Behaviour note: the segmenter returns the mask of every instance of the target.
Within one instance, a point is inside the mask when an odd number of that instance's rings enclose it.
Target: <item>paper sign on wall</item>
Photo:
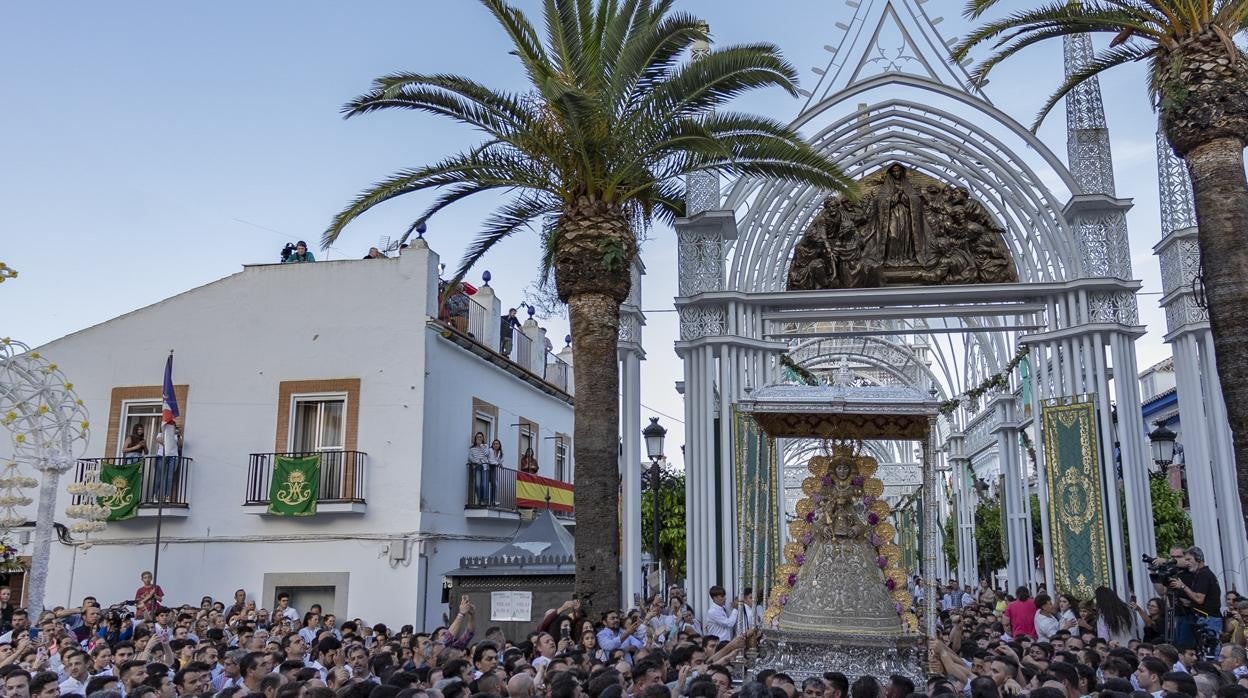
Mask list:
[[[491,595],[491,602],[490,617],[491,621],[518,621],[527,622],[531,621],[532,605],[532,592],[526,591],[493,591]]]

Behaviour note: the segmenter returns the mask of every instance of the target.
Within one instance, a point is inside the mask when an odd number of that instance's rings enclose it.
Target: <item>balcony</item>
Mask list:
[[[250,453],[244,509],[248,513],[267,514],[270,501],[269,494],[274,463],[278,457],[303,457],[317,455],[321,456],[321,467],[317,506],[317,514],[361,514],[366,512],[365,481],[367,453],[355,451],[324,451],[320,452]]]
[[[468,485],[465,502],[465,517],[472,518],[505,519],[514,520],[519,519],[522,512],[549,507],[556,517],[571,525],[574,519],[574,510],[571,503],[571,484],[518,471],[504,467],[477,466],[470,463],[466,465],[468,476]]]
[[[79,459],[76,465],[75,482],[83,482],[88,473],[94,473],[97,479],[101,466],[118,466],[132,464],[136,459],[141,461],[142,472],[140,489],[141,497],[135,518],[154,518],[159,514],[165,517],[184,518],[189,516],[189,470],[193,462],[193,458],[179,457],[171,457],[177,462],[173,475],[173,490],[162,504],[157,482],[157,466],[167,460],[163,457],[157,456],[140,457]],[[90,498],[83,496],[73,496],[72,504],[86,504]]]

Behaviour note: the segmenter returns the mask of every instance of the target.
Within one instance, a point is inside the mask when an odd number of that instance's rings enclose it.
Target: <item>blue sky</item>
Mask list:
[[[380,114],[343,122],[338,109],[379,75],[399,70],[459,72],[501,87],[521,89],[521,75],[487,12],[471,0],[252,1],[71,3],[51,0],[8,3],[0,32],[0,193],[0,259],[20,270],[21,277],[0,287],[0,334],[38,344],[233,273],[244,263],[273,261],[286,240],[317,241],[329,218],[363,186],[401,167],[422,164],[477,142],[469,129],[422,114]],[[1150,333],[1139,344],[1141,368],[1166,356],[1163,315],[1157,310],[1158,270],[1150,248],[1159,238],[1153,123],[1139,67],[1127,67],[1102,82],[1115,151],[1119,194],[1137,203],[1129,218],[1136,276],[1146,283],[1139,304]],[[815,85],[809,67],[828,62],[824,44],[836,45],[852,10],[839,0],[781,0],[765,4],[720,0],[685,0],[677,5],[707,19],[718,42],[773,41],[800,70],[805,87]],[[650,272],[644,284],[647,360],[643,369],[643,416],[663,415],[674,444],[683,442],[681,402],[673,387],[681,366],[671,347],[677,332],[671,301],[675,289],[674,241],[670,229],[656,228],[642,254]],[[1026,124],[1061,76],[1060,44],[1033,48],[1022,59],[1000,69],[988,91],[996,104]],[[384,204],[349,228],[330,252],[331,258],[359,257],[383,235],[398,235],[429,200],[426,196]],[[534,235],[521,234],[497,248],[484,262],[504,303],[517,301],[538,267]],[[455,206],[430,223],[428,240],[449,264],[455,262],[494,200],[485,197]],[[736,106],[788,120],[802,104],[775,90],[752,96]],[[946,15],[940,30],[949,38],[967,30],[959,0],[928,0],[927,12]],[[1064,118],[1059,107],[1040,133],[1051,148],[1064,155]],[[562,338],[567,323],[551,319],[551,335]],[[522,0],[517,4],[535,11],[540,3]]]

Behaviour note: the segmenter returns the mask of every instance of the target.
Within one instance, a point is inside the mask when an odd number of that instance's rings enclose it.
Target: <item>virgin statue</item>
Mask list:
[[[874,229],[875,244],[883,246],[883,256],[885,263],[891,266],[920,265],[926,262],[926,224],[922,198],[907,176],[907,168],[899,163],[894,163],[887,169],[887,175],[876,194],[874,217]]]
[[[797,574],[797,579],[777,620],[780,630],[896,637],[902,629],[893,599],[886,588],[884,573],[877,563],[877,553],[871,542],[861,477],[855,478],[855,456],[842,452],[833,454],[815,511],[811,541],[806,547],[806,559]]]

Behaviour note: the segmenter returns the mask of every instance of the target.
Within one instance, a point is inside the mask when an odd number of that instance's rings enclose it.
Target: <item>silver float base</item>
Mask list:
[[[851,682],[864,675],[870,675],[886,683],[889,677],[895,674],[907,677],[915,682],[916,690],[925,690],[926,674],[923,669],[921,638],[917,636],[878,637],[852,636],[829,633],[796,632],[765,629],[758,643],[757,657],[749,671],[750,677],[765,669],[790,675],[799,685],[803,679],[814,676],[821,677],[827,671],[838,671],[846,675]]]

